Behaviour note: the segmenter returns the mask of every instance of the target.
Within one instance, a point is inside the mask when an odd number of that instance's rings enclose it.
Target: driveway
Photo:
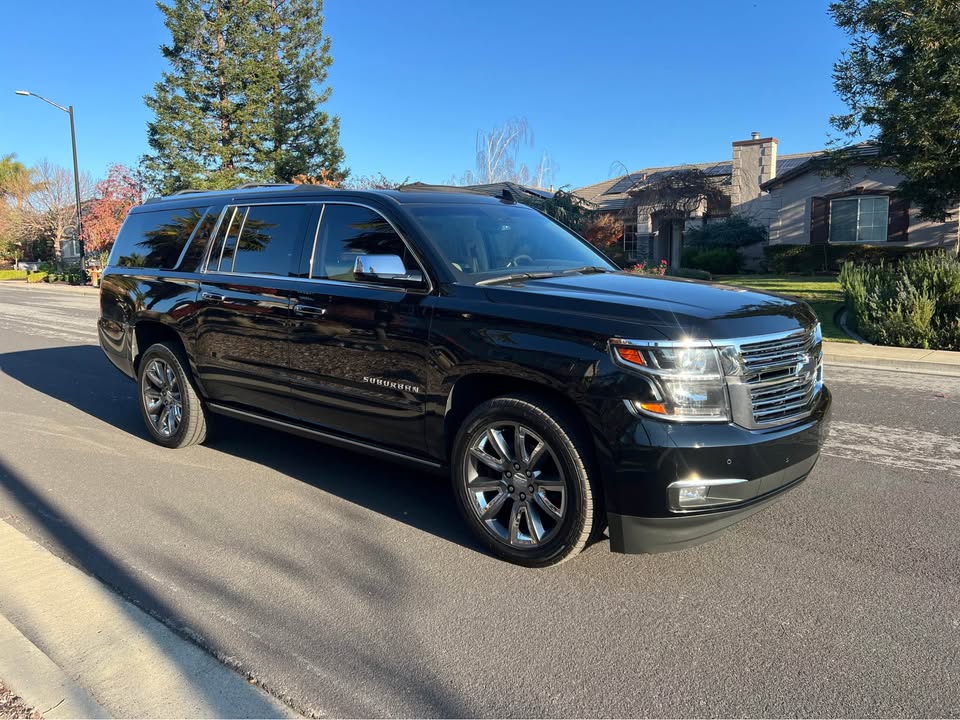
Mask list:
[[[779,502],[710,544],[672,554],[641,556],[612,555],[605,540],[559,568],[531,572],[488,557],[463,529],[445,480],[257,427],[222,421],[207,446],[168,451],[146,440],[131,383],[110,366],[95,343],[96,295],[0,283],[0,517],[165,620],[305,714],[341,716],[960,716],[960,378],[827,367],[827,380],[836,397],[832,439],[810,479]]]

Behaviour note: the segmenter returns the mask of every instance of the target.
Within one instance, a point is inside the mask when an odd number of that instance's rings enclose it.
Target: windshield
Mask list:
[[[500,276],[531,273],[540,276],[581,268],[612,271],[617,269],[600,253],[561,225],[525,205],[466,203],[434,205],[411,205],[407,206],[459,279],[473,284]]]

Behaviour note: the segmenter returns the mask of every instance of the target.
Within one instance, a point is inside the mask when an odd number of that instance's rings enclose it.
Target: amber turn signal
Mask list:
[[[619,346],[615,348],[615,349],[619,357],[626,362],[633,364],[644,366],[647,364],[641,351],[635,348]]]
[[[638,404],[641,409],[649,412],[662,415],[666,415],[667,411],[665,407],[662,403],[652,403],[640,402]]]

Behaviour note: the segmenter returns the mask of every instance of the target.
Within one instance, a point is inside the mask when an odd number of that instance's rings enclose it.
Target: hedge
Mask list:
[[[0,281],[7,280],[26,280],[28,275],[27,270],[0,270]]]
[[[700,269],[682,267],[677,269],[668,270],[666,274],[667,276],[699,280],[711,280],[712,276],[710,272]]]
[[[743,256],[737,248],[731,247],[709,247],[700,246],[684,248],[682,255],[682,263],[684,267],[700,270],[715,274],[738,274],[743,267]]]
[[[869,341],[877,344],[960,351],[960,259],[941,251],[902,258],[897,265],[882,262],[878,265],[845,263],[840,276],[849,313],[857,330]]]
[[[779,274],[791,273],[808,274],[820,271],[837,271],[847,260],[859,263],[875,264],[881,262],[896,263],[905,257],[926,253],[935,252],[940,249],[921,248],[896,245],[842,245],[819,244],[815,245],[770,245],[763,248],[767,265],[770,271]]]
[[[32,272],[27,275],[26,279],[28,283],[46,282],[48,275],[48,273],[44,271],[39,271],[37,272]]]

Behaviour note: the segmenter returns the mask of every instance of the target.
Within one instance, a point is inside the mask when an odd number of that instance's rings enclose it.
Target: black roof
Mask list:
[[[250,185],[224,190],[205,191],[187,190],[164,196],[146,200],[141,207],[163,204],[184,207],[206,202],[217,202],[248,201],[255,199],[286,197],[302,199],[314,198],[318,199],[339,196],[357,198],[388,199],[398,204],[434,203],[498,203],[498,198],[470,191],[440,190],[364,190],[344,189],[318,185],[285,184],[283,185]]]

